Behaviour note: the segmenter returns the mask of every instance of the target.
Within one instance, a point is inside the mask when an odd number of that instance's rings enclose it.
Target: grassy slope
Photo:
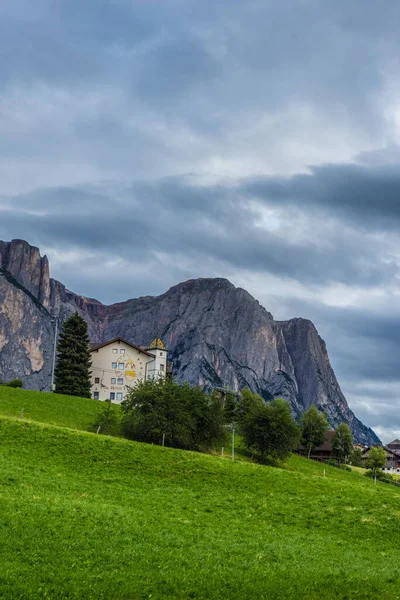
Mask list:
[[[400,537],[400,494],[397,488],[381,484],[376,487],[359,474],[327,468],[327,477],[323,479],[321,465],[296,457],[291,458],[287,469],[276,469],[243,462],[233,464],[227,459],[142,444],[8,418],[0,418],[0,598],[145,598],[286,599],[375,598],[392,600],[400,597],[399,577],[396,561]]]
[[[0,386],[0,415],[12,416],[12,417],[21,415],[21,409],[24,409],[23,414],[24,419],[32,420],[70,428],[87,430],[92,423],[94,422],[99,409],[99,402],[92,399],[74,397],[57,394],[16,389],[4,386]],[[119,405],[113,405],[116,411],[120,410]]]

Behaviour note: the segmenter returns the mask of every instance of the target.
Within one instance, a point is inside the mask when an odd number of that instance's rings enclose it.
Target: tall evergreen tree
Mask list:
[[[91,374],[91,358],[87,325],[83,318],[76,311],[71,317],[64,322],[62,333],[60,335],[57,347],[58,357],[55,372],[55,380],[57,393],[91,398],[91,384],[90,380]]]

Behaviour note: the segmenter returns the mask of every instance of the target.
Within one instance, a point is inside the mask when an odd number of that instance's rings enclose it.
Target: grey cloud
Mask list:
[[[366,224],[370,227],[385,228],[399,225],[400,209],[400,171],[397,165],[366,166],[355,164],[330,164],[310,167],[311,174],[300,174],[289,177],[261,177],[249,179],[243,186],[243,190],[249,195],[263,200],[267,204],[278,206],[295,206],[304,210],[315,208],[329,211],[342,218],[351,218],[353,222],[361,226]]]
[[[346,239],[339,230],[331,229],[329,243],[315,236],[311,223],[308,238],[300,242],[292,240],[290,235],[279,235],[256,226],[254,215],[240,196],[235,196],[231,188],[198,186],[177,178],[171,178],[158,182],[140,183],[129,186],[112,186],[47,190],[11,199],[19,211],[3,210],[0,228],[3,238],[7,231],[17,232],[31,239],[30,232],[48,246],[56,240],[58,245],[74,243],[78,247],[105,250],[111,243],[116,252],[129,245],[136,248],[136,255],[143,257],[153,256],[156,249],[167,254],[180,254],[198,261],[211,257],[221,263],[253,272],[269,272],[281,277],[316,284],[338,281],[344,283],[351,280],[353,284],[369,287],[384,284],[398,274],[397,263],[382,260],[374,245],[362,246],[363,239],[354,234]]]

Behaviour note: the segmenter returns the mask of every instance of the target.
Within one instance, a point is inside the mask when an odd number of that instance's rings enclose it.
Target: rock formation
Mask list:
[[[119,336],[142,346],[157,334],[161,336],[169,349],[176,379],[207,387],[226,385],[237,390],[247,386],[267,399],[282,397],[289,401],[296,417],[313,403],[327,412],[330,422],[334,426],[343,421],[349,424],[357,441],[374,444],[378,439],[372,430],[364,426],[351,411],[337,381],[329,360],[325,344],[311,321],[299,318],[283,322],[277,321],[247,291],[235,287],[225,279],[196,279],[179,284],[157,297],[143,297],[108,306],[70,292],[60,283],[50,278],[47,257],[40,258],[39,250],[20,240],[8,243],[0,242],[0,379],[22,377],[27,387],[49,390],[54,332],[52,318],[58,318],[61,322],[77,309],[87,321],[92,340],[99,342]]]

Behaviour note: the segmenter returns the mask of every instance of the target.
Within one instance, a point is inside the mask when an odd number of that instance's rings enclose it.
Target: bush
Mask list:
[[[386,473],[381,470],[377,469],[376,472],[376,479],[383,482],[391,482],[395,480],[392,474]],[[374,479],[375,474],[373,469],[366,471],[365,476],[369,478]]]
[[[339,467],[339,463],[337,459],[331,458],[329,458],[329,459],[325,461],[325,464],[335,467]]]
[[[23,382],[21,379],[17,378],[7,382],[0,382],[0,385],[15,388],[23,388]]]
[[[108,435],[117,436],[121,434],[121,419],[119,415],[111,404],[110,400],[101,403],[99,411],[95,421],[88,429],[93,432],[97,432]]]

